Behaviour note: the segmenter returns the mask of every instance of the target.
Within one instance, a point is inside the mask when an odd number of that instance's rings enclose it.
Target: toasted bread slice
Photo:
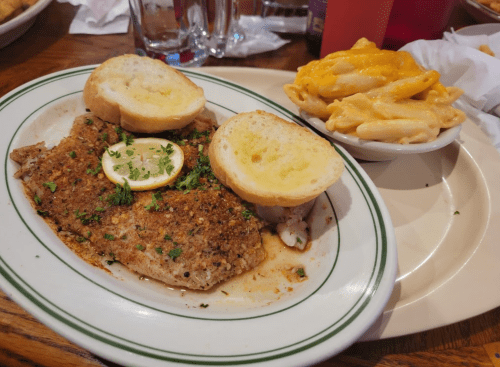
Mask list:
[[[215,133],[209,148],[209,158],[214,175],[226,186],[230,187],[234,192],[246,201],[265,206],[274,206],[293,207],[314,199],[340,178],[344,168],[343,161],[341,157],[328,141],[316,135],[305,128],[282,119],[275,115],[262,111],[237,114],[224,122]]]
[[[192,121],[200,112],[204,108],[206,101],[203,90],[195,84],[179,71],[158,60],[131,54],[112,58],[104,62],[92,72],[85,85],[83,95],[85,104],[95,115],[104,120],[121,126],[128,131],[147,133],[155,133],[163,131],[182,128]]]

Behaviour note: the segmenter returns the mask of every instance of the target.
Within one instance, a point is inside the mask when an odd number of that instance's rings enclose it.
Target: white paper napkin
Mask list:
[[[104,34],[127,33],[130,20],[129,5],[128,0],[57,0],[62,3],[68,2],[74,6],[80,6],[70,26],[69,34]]]
[[[263,18],[259,16],[245,16],[242,15],[239,22],[239,26],[243,31],[245,35],[243,41],[230,44],[226,50],[225,57],[244,57],[277,49],[288,43],[289,41],[283,39],[271,31],[272,28],[268,22]]]
[[[479,45],[486,44],[500,57],[500,33],[491,38],[486,39],[482,36],[461,36],[454,34],[445,34],[444,40],[420,40],[409,43],[400,49],[410,52],[417,62],[427,69],[437,70],[441,75],[440,81],[446,86],[454,85],[464,90],[464,94],[455,102],[458,108],[462,109],[490,138],[494,145],[500,153],[500,105],[500,59],[486,54],[478,50]],[[462,37],[468,37],[464,41]]]

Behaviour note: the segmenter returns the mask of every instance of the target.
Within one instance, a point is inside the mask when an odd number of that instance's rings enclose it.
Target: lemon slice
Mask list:
[[[140,191],[149,190],[168,185],[169,183],[173,182],[181,171],[184,160],[184,156],[183,152],[179,146],[169,140],[157,138],[139,138],[134,140],[132,144],[127,146],[125,142],[117,143],[107,149],[102,158],[102,168],[108,179],[114,183],[124,184],[126,179],[132,191]]]

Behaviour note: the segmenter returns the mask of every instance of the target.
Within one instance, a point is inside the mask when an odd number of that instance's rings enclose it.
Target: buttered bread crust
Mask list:
[[[295,207],[314,199],[340,178],[344,168],[343,160],[329,142],[297,124],[284,120],[273,114],[262,111],[254,111],[233,116],[221,125],[215,134],[209,150],[210,163],[215,176],[225,185],[231,188],[241,197],[250,202],[265,206]]]
[[[83,94],[85,105],[98,117],[105,121],[120,125],[125,129],[132,132],[153,133],[183,128],[188,124],[203,110],[206,101],[203,90],[195,84],[181,72],[159,60],[133,55],[124,55],[109,59],[96,68],[92,73],[85,84]]]
[[[261,243],[261,221],[254,216],[244,216],[246,208],[240,198],[216,181],[201,177],[199,187],[190,190],[167,187],[151,191],[123,193],[117,197],[117,187],[104,176],[99,163],[105,148],[119,141],[120,137],[116,130],[116,126],[103,121],[91,113],[76,119],[70,135],[49,151],[43,143],[14,150],[10,157],[21,165],[16,176],[23,179],[27,195],[34,207],[65,243],[69,238],[90,248],[111,262],[118,261],[131,270],[169,285],[186,287],[191,289],[206,290],[217,284],[258,265],[266,256]],[[166,136],[170,140],[183,140],[182,148],[185,156],[185,165],[182,175],[188,175],[196,167],[202,154],[206,155],[209,143],[214,131],[214,123],[200,116],[186,128]]]

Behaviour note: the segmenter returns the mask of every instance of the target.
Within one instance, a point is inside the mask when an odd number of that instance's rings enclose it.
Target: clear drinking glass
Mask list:
[[[261,7],[261,15],[265,20],[270,30],[281,33],[305,33],[307,20],[309,0],[262,0]]]
[[[208,56],[208,51],[206,45],[206,40],[208,33],[208,24],[205,0],[129,0],[130,7],[135,36],[136,50],[138,54],[160,59],[173,66],[199,66],[203,64]]]
[[[243,39],[243,33],[238,31],[238,25],[239,14],[236,0],[216,0],[216,11],[213,32],[210,36],[208,29],[208,21],[206,0],[129,0],[131,14],[134,30],[136,53],[140,55],[144,55],[161,60],[170,65],[186,67],[202,65],[209,55],[220,57],[224,56],[226,48],[233,43]]]
[[[212,34],[208,42],[210,55],[218,58],[222,58],[227,50],[244,40],[245,36],[243,31],[239,25],[240,13],[240,7],[239,0],[215,0],[215,16]]]
[[[261,13],[263,17],[270,16],[307,16],[308,0],[262,0],[262,6]]]

